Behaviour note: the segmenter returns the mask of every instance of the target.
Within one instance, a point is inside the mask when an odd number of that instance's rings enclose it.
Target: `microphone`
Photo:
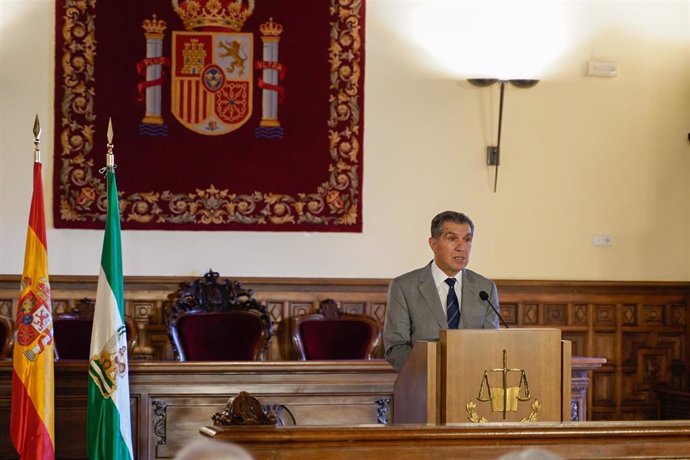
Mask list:
[[[507,324],[498,311],[494,306],[489,299],[489,294],[485,291],[481,291],[479,294],[480,299],[487,302],[496,314],[506,329],[509,328],[508,324]]]

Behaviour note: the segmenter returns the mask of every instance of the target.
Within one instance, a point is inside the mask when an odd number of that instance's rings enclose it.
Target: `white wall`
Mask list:
[[[360,234],[123,231],[125,275],[199,275],[211,267],[225,276],[352,277],[388,278],[426,263],[432,257],[426,242],[430,218],[441,209],[465,210],[477,224],[471,267],[491,277],[506,279],[685,280],[690,278],[690,87],[690,0],[625,1],[367,0],[364,174],[364,231]],[[0,273],[20,274],[31,189],[32,127],[35,113],[41,115],[46,205],[52,204],[54,2],[50,0],[0,0]],[[54,230],[48,209],[50,274],[98,274],[102,231]],[[507,88],[498,193],[492,191],[493,170],[485,165],[484,146],[496,141],[498,88],[476,89],[465,82],[466,77],[490,75],[506,78],[534,76],[542,80],[534,89]],[[616,60],[620,75],[611,79],[586,77],[586,62],[591,59]],[[612,247],[593,247],[592,234],[612,235]]]

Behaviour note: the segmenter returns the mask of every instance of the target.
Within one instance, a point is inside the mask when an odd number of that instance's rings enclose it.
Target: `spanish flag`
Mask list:
[[[24,265],[15,325],[16,333],[13,355],[13,369],[10,432],[12,441],[21,459],[26,460],[55,458],[54,428],[54,354],[51,298],[47,266],[47,244],[42,179],[42,165],[38,159],[34,162],[33,191],[26,242]]]

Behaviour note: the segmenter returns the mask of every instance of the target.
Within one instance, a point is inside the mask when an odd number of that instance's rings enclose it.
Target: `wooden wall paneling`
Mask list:
[[[274,300],[262,302],[273,322],[273,335],[269,343],[268,360],[275,360],[277,356],[286,359],[295,359],[294,354],[291,350],[292,347],[290,334],[288,305],[287,302]]]
[[[544,317],[543,321],[541,325],[549,327],[558,327],[562,328],[568,325],[568,311],[567,305],[563,304],[548,304],[548,303],[544,305]]]
[[[686,391],[667,390],[663,389],[657,391],[659,403],[659,420],[690,420],[690,392]]]
[[[7,424],[1,424],[2,420],[0,419],[0,431],[0,458],[12,458],[16,459],[17,456],[10,437],[9,420],[9,415],[11,411],[11,386],[7,388],[7,393],[4,392],[2,386],[0,386],[0,414],[8,414]]]
[[[594,339],[594,345],[593,356],[603,357],[607,359],[606,367],[617,366],[620,359],[617,355],[616,336],[611,330],[595,330]]]
[[[599,304],[595,306],[595,326],[600,327],[610,326],[611,327],[615,327],[616,323],[616,305],[603,305]]]
[[[70,398],[56,396],[55,403],[55,425],[58,429],[55,430],[55,438],[56,458],[83,458],[86,453],[85,442],[86,434],[85,430],[86,426],[84,422],[86,419],[87,399],[86,393],[81,396]],[[63,430],[58,427],[79,426],[85,428],[80,432],[76,430]]]
[[[602,318],[611,316],[613,321],[613,348],[615,355],[615,367],[616,385],[614,389],[616,411],[615,412],[614,419],[630,420],[630,416],[628,414],[631,408],[623,406],[623,393],[621,389],[625,378],[622,357],[623,352],[622,347],[622,305],[619,303],[613,306],[607,305],[601,309]],[[603,313],[610,308],[611,313]]]
[[[0,298],[0,315],[4,316],[8,318],[12,318],[13,314],[13,309],[12,311],[13,305],[13,300],[11,299],[4,299]],[[16,296],[17,295],[18,297],[19,293],[19,288],[17,288]]]
[[[563,340],[567,340],[571,341],[572,345],[572,351],[573,355],[578,356],[588,356],[586,345],[587,339],[587,335],[586,331],[563,331],[562,336]]]
[[[592,384],[590,390],[592,397],[592,418],[599,420],[614,420],[616,413],[616,402],[615,395],[616,377],[614,372],[609,372],[601,371],[593,373]]]
[[[371,308],[370,315],[375,318],[376,318],[379,324],[383,325],[385,321],[386,304],[385,300],[383,301],[375,301],[371,303]]]
[[[520,327],[531,327],[539,325],[540,321],[540,309],[538,304],[534,303],[529,303],[527,304],[523,304],[523,308],[524,312],[520,322],[519,323]]]
[[[579,326],[581,327],[588,328],[590,315],[589,314],[590,309],[588,305],[584,304],[573,304],[571,307],[571,316],[570,323],[575,326]]]
[[[631,418],[630,411],[637,411],[639,417],[652,413],[656,405],[654,388],[685,389],[688,384],[690,329],[687,323],[688,307],[690,300],[690,283],[505,280],[497,280],[503,316],[512,327],[559,327],[564,337],[572,341],[575,355],[607,357],[608,363],[593,372],[588,400],[589,415],[595,420]],[[269,345],[269,361],[295,360],[296,356],[290,337],[293,317],[314,312],[323,299],[332,298],[347,311],[364,312],[376,318],[382,326],[384,322],[388,279],[335,279],[245,278],[221,274],[223,278],[236,279],[245,287],[253,290],[255,298],[267,307],[275,324],[275,334]],[[139,333],[139,341],[132,351],[132,359],[139,361],[171,360],[173,355],[163,317],[165,306],[183,282],[189,281],[194,277],[125,277],[126,314],[135,319]],[[51,284],[55,312],[73,308],[80,298],[95,298],[97,276],[52,276]],[[16,306],[20,275],[0,275],[0,314],[12,320],[12,307]],[[624,409],[624,401],[637,401],[630,409]],[[381,347],[376,356],[383,356]]]
[[[518,325],[518,318],[519,314],[518,312],[519,308],[518,304],[514,303],[503,303],[503,301],[500,305],[500,311],[501,315],[506,322],[508,324],[512,327]]]
[[[581,316],[584,315],[586,322],[587,328],[585,353],[584,356],[596,356],[594,349],[595,342],[594,337],[594,317],[593,313],[594,307],[592,303],[586,302],[588,303],[582,303],[577,306]],[[587,394],[587,406],[588,416],[587,420],[593,420],[593,392],[592,390],[594,374],[592,371],[590,374],[590,388]]]
[[[686,355],[685,331],[682,330],[677,333],[665,333],[659,334],[658,338],[660,346],[670,349],[670,363],[667,368],[669,372],[666,383],[669,388],[687,388],[687,381],[685,371],[685,365],[683,360]]]
[[[128,311],[131,311],[138,333],[137,342],[131,352],[134,358],[141,361],[153,359],[154,348],[149,343],[149,332],[148,327],[150,319],[156,307],[156,302],[148,301],[131,301],[131,305]]]

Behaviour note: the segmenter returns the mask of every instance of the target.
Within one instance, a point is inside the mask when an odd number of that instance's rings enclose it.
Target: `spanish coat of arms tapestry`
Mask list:
[[[105,164],[107,122],[112,119],[123,229],[362,232],[364,49],[365,0],[56,0],[54,223],[57,228],[103,228],[106,212],[105,178],[100,172]]]

